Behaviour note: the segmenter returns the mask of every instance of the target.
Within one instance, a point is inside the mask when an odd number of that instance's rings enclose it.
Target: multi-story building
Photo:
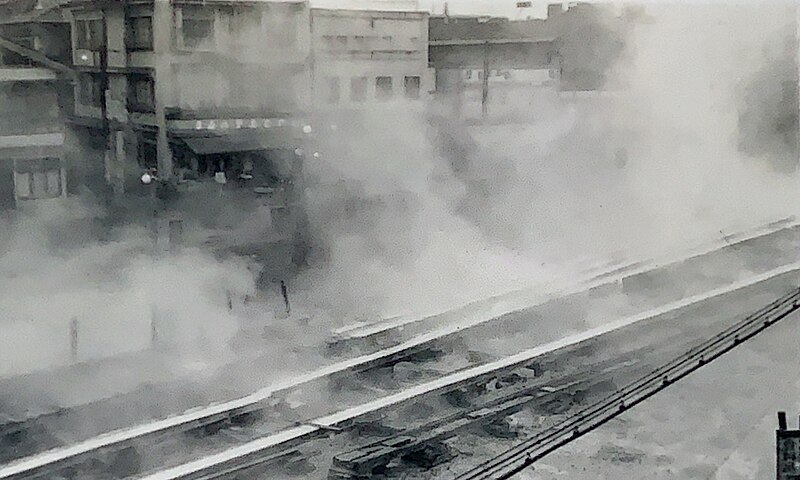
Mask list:
[[[459,115],[469,120],[497,120],[535,115],[542,101],[549,101],[565,92],[571,96],[576,92],[596,91],[608,88],[607,74],[622,52],[626,30],[639,13],[638,9],[628,8],[619,14],[609,6],[581,3],[564,8],[561,4],[549,6],[547,18],[513,21],[506,18],[468,16],[456,17],[445,15],[431,17],[430,22],[430,62],[435,71],[438,97],[451,104]]]
[[[264,243],[285,238],[297,221],[300,190],[292,187],[301,177],[304,137],[312,132],[303,115],[308,104],[309,10],[307,2],[290,0],[148,0],[104,1],[72,0],[69,5],[72,40],[72,60],[79,77],[75,90],[74,122],[90,127],[90,136],[102,138],[106,178],[128,206],[137,192],[158,191],[161,199],[171,199],[172,211],[181,216],[190,236],[193,225],[207,232],[230,231],[234,226],[253,222],[270,226],[264,231],[251,228],[253,239],[236,236],[238,241]]]
[[[433,89],[433,76],[428,67],[427,55],[428,35],[428,12],[415,11],[341,10],[311,9],[311,29],[313,58],[312,93],[314,108],[319,113],[358,111],[368,107],[403,99],[415,101],[425,99]]]
[[[68,167],[65,154],[66,135],[67,131],[63,107],[68,104],[71,71],[63,62],[67,60],[69,51],[57,39],[68,33],[65,26],[58,16],[48,16],[49,9],[13,2],[2,5],[0,24],[0,208],[24,207],[35,200],[54,199],[66,196],[69,184],[68,175],[76,170]]]

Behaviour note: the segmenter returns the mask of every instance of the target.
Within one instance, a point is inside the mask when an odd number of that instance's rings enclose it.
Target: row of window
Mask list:
[[[47,159],[24,160],[19,160],[15,162],[14,180],[16,197],[23,200],[27,200],[49,198],[56,198],[61,196],[63,191],[62,178],[62,172],[60,160],[56,158],[45,158]]]
[[[369,36],[357,35],[352,37],[344,35],[322,35],[322,45],[326,50],[333,51],[355,51],[390,50],[410,48],[411,49],[419,49],[419,37],[412,37],[408,39],[408,45],[400,45],[393,36]]]
[[[367,102],[368,78],[361,76],[350,78],[350,101],[358,103]],[[375,78],[375,96],[377,100],[382,101],[390,100],[394,95],[393,77],[388,76],[379,76]],[[325,101],[329,104],[338,104],[341,100],[341,86],[340,78],[331,76],[325,79],[326,90],[325,95]],[[418,76],[404,76],[404,96],[409,99],[418,99],[420,96],[421,78]]]
[[[143,74],[133,74],[128,76],[129,82],[127,104],[129,110],[139,112],[152,112],[155,108],[155,92],[154,81],[149,75]],[[99,75],[86,74],[80,79],[79,86],[78,95],[80,103],[97,108],[101,107],[104,90],[101,79]]]
[[[145,74],[133,74],[128,76],[129,82],[127,104],[129,110],[137,112],[152,112],[155,108],[155,88],[153,78]],[[100,75],[85,74],[79,83],[79,98],[81,103],[98,108],[102,105],[103,88]],[[368,91],[368,77],[361,76],[350,78],[350,101],[359,103],[367,101]],[[394,95],[394,85],[392,76],[377,76],[375,80],[375,98],[380,101],[390,100]],[[339,77],[326,77],[325,82],[326,87],[325,100],[328,104],[338,104],[341,100],[341,86]],[[421,76],[404,76],[403,81],[404,97],[410,99],[416,99],[420,98]]]
[[[243,12],[233,14],[230,18],[229,27],[231,35],[239,42],[244,39],[252,39],[258,32],[265,31],[269,33],[270,44],[279,47],[288,47],[295,44],[297,32],[294,18],[268,17],[272,19],[269,25],[262,25],[262,17]],[[188,49],[213,48],[216,42],[215,12],[206,10],[185,10],[176,15],[176,41],[179,48]],[[152,16],[129,16],[126,20],[125,38],[127,51],[152,51],[154,47]],[[75,44],[77,49],[97,51],[105,46],[105,34],[102,20],[97,19],[75,21]]]

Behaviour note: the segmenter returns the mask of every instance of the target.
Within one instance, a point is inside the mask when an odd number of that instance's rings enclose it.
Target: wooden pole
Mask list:
[[[77,317],[73,317],[70,322],[70,351],[71,359],[73,363],[77,361],[78,357],[78,349],[79,345],[78,340],[78,321]]]

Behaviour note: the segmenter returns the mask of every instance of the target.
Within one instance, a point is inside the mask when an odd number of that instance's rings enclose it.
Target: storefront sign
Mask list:
[[[297,120],[291,120],[280,118],[262,118],[256,119],[212,119],[196,120],[194,124],[194,130],[223,130],[246,129],[257,129],[289,126],[296,127],[303,127],[304,123]]]

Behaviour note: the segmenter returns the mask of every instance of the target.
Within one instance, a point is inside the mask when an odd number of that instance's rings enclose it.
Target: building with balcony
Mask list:
[[[71,71],[62,61],[67,60],[69,52],[58,40],[60,36],[69,35],[66,26],[58,16],[48,16],[50,10],[16,2],[8,2],[0,6],[4,15],[0,22],[0,209],[21,208],[35,201],[53,200],[66,196],[72,186],[70,180],[76,170],[75,165],[68,165],[66,148],[68,129],[65,122],[64,107],[69,104]]]
[[[144,0],[106,1],[72,0],[67,8],[71,26],[72,63],[77,72],[73,121],[92,130],[91,136],[102,136],[105,177],[124,205],[134,205],[133,197],[147,198],[151,192],[188,226],[187,239],[192,237],[192,225],[220,239],[237,224],[256,218],[259,225],[268,224],[256,237],[267,241],[285,238],[299,221],[302,189],[295,187],[301,178],[304,145],[311,130],[305,115],[309,102],[309,10],[307,2],[290,0]],[[145,172],[154,182],[145,185],[141,180]]]
[[[311,9],[311,37],[313,57],[312,94],[314,108],[317,113],[340,113],[344,111],[356,111],[400,100],[423,101],[433,89],[433,76],[428,67],[427,53],[429,13],[420,11],[342,10]]]

